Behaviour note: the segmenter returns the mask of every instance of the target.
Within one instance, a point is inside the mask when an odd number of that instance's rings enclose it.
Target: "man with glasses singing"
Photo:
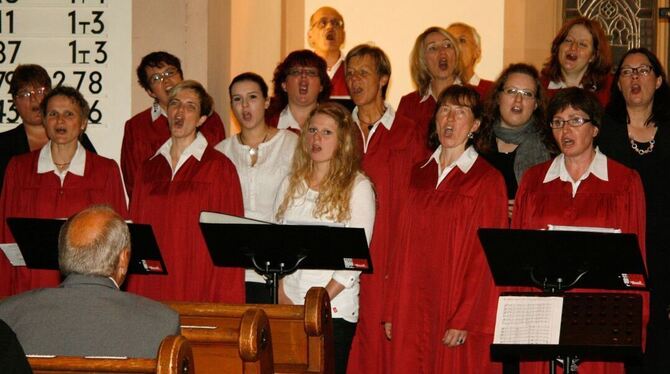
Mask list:
[[[51,90],[51,80],[49,75],[43,67],[33,64],[24,64],[17,66],[12,75],[10,83],[9,93],[12,97],[13,104],[21,121],[19,125],[12,129],[0,134],[0,189],[2,186],[6,167],[12,157],[18,155],[41,149],[49,140],[42,122],[42,118],[40,110],[40,105],[45,94]],[[80,140],[85,149],[95,153],[95,149],[84,132]]]
[[[154,105],[136,115],[126,122],[121,152],[121,167],[128,197],[131,197],[136,173],[140,168],[143,162],[153,156],[161,145],[167,141],[170,136],[166,114],[169,92],[172,88],[183,80],[183,74],[179,58],[167,52],[159,51],[144,56],[136,70],[138,82],[154,100]],[[215,145],[225,138],[225,130],[224,125],[218,113],[212,111],[205,122],[198,130],[206,137],[208,144]]]
[[[344,71],[343,56],[341,52],[341,48],[345,40],[345,34],[343,17],[336,9],[329,7],[320,7],[310,18],[310,27],[307,35],[310,45],[314,50],[314,52],[326,61],[329,75],[332,87],[331,94],[331,98],[349,99],[350,97],[345,80]]]

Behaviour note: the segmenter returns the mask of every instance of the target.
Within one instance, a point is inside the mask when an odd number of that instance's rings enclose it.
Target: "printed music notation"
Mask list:
[[[494,344],[559,344],[563,302],[562,297],[512,296],[501,296],[499,300],[495,327]]]

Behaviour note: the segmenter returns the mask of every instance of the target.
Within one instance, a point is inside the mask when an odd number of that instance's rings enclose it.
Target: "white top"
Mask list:
[[[432,86],[430,85],[429,84],[427,92],[423,95],[419,103],[423,103],[431,97],[436,101],[438,99],[432,91]],[[458,77],[454,80],[453,85],[462,85],[462,82],[459,77]],[[477,80],[477,84],[474,86],[477,86],[479,81],[480,80]],[[438,95],[441,93],[439,92],[436,94]],[[476,75],[472,77],[476,77]],[[471,81],[469,82],[472,82],[472,78]],[[473,83],[468,83],[471,84]]]
[[[86,152],[80,142],[77,142],[77,148],[74,155],[67,168],[61,172],[55,165],[52,157],[50,145],[52,141],[48,141],[46,145],[42,147],[38,158],[37,173],[42,174],[50,172],[54,172],[55,175],[59,177],[62,188],[67,173],[72,173],[80,176],[84,176],[86,157]]]
[[[468,82],[468,84],[475,87],[479,86],[481,79],[475,72]]]
[[[301,132],[301,127],[297,120],[295,119],[290,110],[288,104],[282,111],[279,116],[277,127],[279,129],[295,129]]]
[[[575,181],[569,174],[565,165],[565,158],[563,153],[559,154],[553,161],[546,173],[543,183],[547,183],[558,178],[562,181],[571,183],[572,187],[572,197],[574,198],[581,182],[587,178],[591,174],[604,181],[608,181],[607,157],[598,150],[597,146],[595,150],[595,155],[589,167],[579,179]]]
[[[473,146],[469,146],[456,160],[442,170],[440,164],[440,159],[442,151],[442,146],[439,146],[429,159],[421,168],[425,167],[432,161],[436,162],[438,166],[438,178],[435,189],[437,189],[442,182],[455,167],[458,167],[465,175],[469,171],[474,164],[478,156],[478,154]]]
[[[330,79],[332,79],[339,68],[344,62],[344,56],[345,55],[341,54],[339,59],[338,60],[334,65],[329,68],[327,68],[327,73]]]
[[[359,294],[360,287],[359,280],[360,271],[337,270],[299,270],[283,278],[283,289],[287,296],[296,304],[303,304],[307,291],[312,287],[316,286],[325,287],[332,279],[346,287],[331,302],[332,314],[334,318],[340,318],[353,323],[358,322]],[[344,223],[344,227],[358,227],[365,229],[368,245],[371,239],[375,216],[375,196],[372,184],[368,178],[362,174],[358,174],[354,183],[350,204],[351,214],[351,219]],[[315,208],[319,192],[308,189],[305,195],[295,199],[287,209],[282,223],[289,221],[293,223],[301,222],[310,223],[333,223],[333,221],[322,218],[315,218],[312,214]],[[282,202],[289,185],[289,177],[282,182],[275,204],[275,212]]]
[[[283,180],[290,172],[293,155],[298,142],[298,136],[290,131],[286,130],[279,130],[277,134],[268,141],[258,145],[257,162],[252,168],[251,163],[250,147],[240,143],[238,135],[225,139],[216,145],[215,149],[227,156],[236,167],[242,191],[245,213],[244,217],[266,221],[274,221],[274,203],[277,192]],[[245,281],[250,282],[265,283],[263,277],[251,269],[246,269]]]
[[[176,167],[172,171],[171,181],[177,172],[191,155],[199,161],[200,161],[206,149],[208,143],[205,137],[199,132],[197,132],[195,140],[187,147],[179,157]],[[172,167],[172,159],[170,153],[170,149],[172,145],[172,137],[163,144],[151,158],[161,155],[167,160],[168,164]]]

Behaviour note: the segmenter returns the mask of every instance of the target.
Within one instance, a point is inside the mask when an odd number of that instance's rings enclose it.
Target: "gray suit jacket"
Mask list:
[[[58,288],[49,288],[33,290],[7,299],[0,303],[0,317],[13,329],[27,354],[45,354],[79,356],[118,356],[155,358],[161,341],[167,335],[179,334],[179,317],[177,313],[163,304],[133,294],[120,291],[111,279],[105,277],[70,274]]]

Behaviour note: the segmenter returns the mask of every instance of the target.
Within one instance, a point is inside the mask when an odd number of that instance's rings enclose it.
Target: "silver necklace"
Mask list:
[[[640,149],[634,139],[630,138],[630,144],[632,149],[637,153],[642,156],[643,155],[651,153],[653,151],[655,143],[655,139],[651,139],[649,142],[649,146],[645,149]]]
[[[249,154],[252,158],[253,157],[257,156],[258,152],[258,148],[260,144],[266,142],[268,135],[269,131],[266,131],[265,135],[262,141],[255,147],[253,147],[249,146]],[[238,135],[239,140],[242,145],[246,145],[242,137],[241,131]]]

